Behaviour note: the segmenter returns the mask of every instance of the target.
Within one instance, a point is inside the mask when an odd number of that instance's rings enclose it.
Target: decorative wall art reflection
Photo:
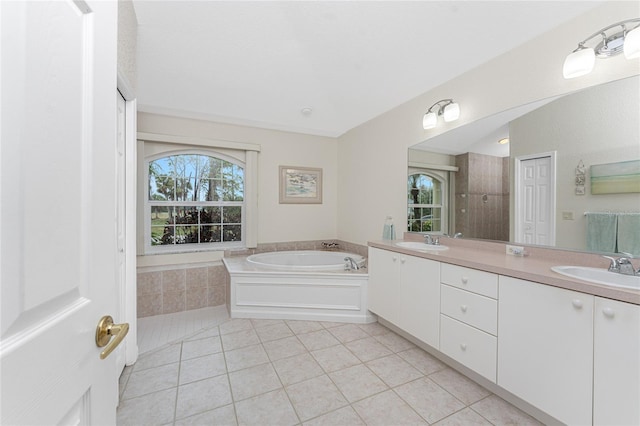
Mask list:
[[[280,166],[280,185],[279,200],[280,204],[322,204],[322,168],[317,168]]]
[[[628,161],[604,164],[596,165],[591,165],[591,194],[637,193],[640,193],[640,160]]]

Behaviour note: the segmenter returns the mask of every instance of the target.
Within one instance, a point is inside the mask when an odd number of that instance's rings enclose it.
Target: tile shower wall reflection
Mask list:
[[[473,153],[467,153],[456,156],[456,165],[459,169],[456,175],[455,192],[455,232],[461,232],[465,237],[509,241],[509,157],[497,157]]]

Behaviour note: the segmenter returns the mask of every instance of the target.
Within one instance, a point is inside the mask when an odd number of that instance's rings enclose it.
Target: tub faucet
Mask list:
[[[348,256],[344,258],[345,264],[345,270],[359,270],[360,268],[358,265],[358,264],[352,257]]]

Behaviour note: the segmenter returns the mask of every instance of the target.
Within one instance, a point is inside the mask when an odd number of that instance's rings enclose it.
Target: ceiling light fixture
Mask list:
[[[499,140],[498,139],[498,144],[504,145],[509,143],[509,138],[505,138],[507,137],[503,138]]]
[[[615,23],[596,32],[578,44],[578,47],[570,54],[566,57],[563,67],[563,75],[565,79],[575,78],[590,73],[593,69],[596,57],[603,59],[618,55],[622,51],[627,59],[640,58],[640,18],[635,18]],[[600,42],[594,47],[586,47],[585,43],[598,36],[602,38]],[[635,24],[635,27],[628,31],[626,26],[630,24]],[[619,28],[615,33],[610,30]]]
[[[438,120],[438,116],[443,116],[444,121],[447,122],[455,121],[459,118],[460,110],[459,104],[455,103],[452,99],[445,99],[437,102],[432,105],[425,114],[423,118],[423,126],[424,130],[436,127]],[[438,108],[434,110],[435,106]]]

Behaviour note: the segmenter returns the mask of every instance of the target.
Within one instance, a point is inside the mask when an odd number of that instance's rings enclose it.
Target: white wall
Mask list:
[[[544,152],[557,151],[556,196],[557,207],[556,222],[556,246],[586,250],[586,220],[583,213],[587,211],[640,211],[640,193],[590,195],[589,169],[591,165],[640,159],[640,129],[637,124],[640,114],[640,77],[632,77],[592,88],[561,98],[515,120],[510,124],[511,158]],[[575,169],[581,160],[587,169],[586,195],[575,195]],[[561,212],[572,212],[575,220],[563,220]]]
[[[403,229],[406,217],[405,193],[407,160],[407,148],[443,132],[510,108],[541,99],[568,93],[592,85],[640,74],[640,60],[628,61],[621,55],[598,63],[592,74],[567,81],[562,76],[562,64],[567,54],[574,50],[578,42],[601,28],[622,20],[637,17],[639,11],[637,2],[608,2],[554,30],[545,34],[454,79],[351,130],[338,139],[338,168],[340,185],[338,203],[338,239],[364,245],[369,240],[379,239],[385,215],[393,215],[399,232]],[[461,115],[458,121],[446,123],[427,131],[422,129],[422,117],[428,107],[436,101],[445,98],[452,98],[461,105]]]
[[[136,51],[137,41],[137,20],[134,7],[131,0],[118,0],[118,31],[117,52],[118,72],[124,78],[134,93],[137,86]]]
[[[208,121],[166,116],[141,112],[138,115],[138,131],[141,132],[199,138],[251,143],[261,145],[261,150],[258,156],[258,243],[266,243],[329,239],[337,239],[337,140],[333,138],[307,135],[216,123]],[[306,205],[279,204],[279,184],[278,168],[281,165],[323,168],[323,203]]]

